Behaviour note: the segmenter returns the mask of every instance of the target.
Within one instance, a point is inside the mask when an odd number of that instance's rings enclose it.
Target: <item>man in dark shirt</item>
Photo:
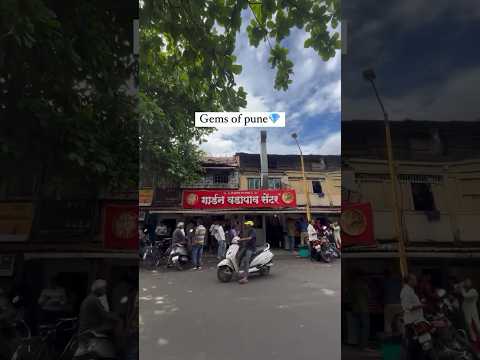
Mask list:
[[[256,233],[253,227],[254,225],[253,221],[245,221],[245,232],[249,235],[246,237],[239,240],[245,242],[244,247],[245,245],[245,253],[243,257],[243,264],[242,268],[243,270],[243,274],[242,278],[239,282],[240,284],[244,284],[248,282],[248,274],[250,262],[252,257],[256,251]]]
[[[113,330],[120,320],[120,319],[117,315],[106,310],[100,299],[100,298],[106,294],[107,290],[107,284],[105,280],[98,279],[93,283],[91,292],[84,300],[81,305],[79,319],[79,331],[81,333],[87,330],[99,331],[100,332]]]

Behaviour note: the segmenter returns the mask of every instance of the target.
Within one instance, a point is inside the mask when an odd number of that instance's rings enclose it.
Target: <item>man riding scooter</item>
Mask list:
[[[256,233],[254,227],[253,229],[254,223],[253,221],[247,221],[244,223],[245,227],[245,232],[249,236],[242,238],[238,240],[244,244],[239,256],[239,262],[241,265],[243,260],[243,266],[241,266],[242,270],[242,277],[239,281],[240,284],[244,284],[248,283],[249,266],[252,257],[256,251]]]

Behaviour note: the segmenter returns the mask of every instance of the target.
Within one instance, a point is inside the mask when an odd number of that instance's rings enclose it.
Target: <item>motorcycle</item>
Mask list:
[[[182,244],[177,243],[172,246],[172,247],[170,251],[168,260],[167,265],[167,267],[172,266],[173,266],[178,270],[184,270],[186,266],[190,261],[190,258],[186,246]]]
[[[322,261],[326,263],[330,263],[332,259],[333,254],[330,245],[329,241],[325,238],[320,238],[322,239],[312,241],[311,244],[311,260]]]
[[[414,335],[413,340],[417,342],[420,346],[420,347],[424,354],[424,359],[434,360],[438,360],[438,355],[436,349],[434,348],[434,344],[432,335],[435,330],[431,323],[425,320],[419,320],[413,324]]]
[[[106,333],[93,330],[85,330],[69,343],[68,348],[75,349],[73,360],[117,360],[118,358],[117,350],[111,335]],[[120,299],[120,304],[126,304],[129,298],[125,296]]]
[[[447,292],[443,289],[438,289],[436,290],[438,301],[436,314],[430,315],[430,321],[435,330],[435,347],[440,350],[438,354],[441,358],[447,358],[455,360],[469,360],[480,359],[470,342],[467,334],[464,330],[455,328],[449,316],[454,316],[457,307],[448,299]]]
[[[238,274],[240,270],[240,266],[238,256],[240,250],[239,237],[237,236],[232,239],[231,244],[228,249],[226,254],[226,258],[221,261],[217,266],[217,276],[220,282],[230,282],[233,278],[234,274]],[[273,264],[272,260],[274,255],[270,250],[270,246],[268,243],[263,247],[258,249],[252,257],[249,267],[249,274],[254,273],[258,273],[262,275],[268,275]]]

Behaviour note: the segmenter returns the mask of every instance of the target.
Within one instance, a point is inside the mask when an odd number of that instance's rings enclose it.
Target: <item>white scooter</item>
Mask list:
[[[228,249],[226,254],[226,258],[221,261],[217,266],[217,277],[222,282],[230,282],[235,274],[238,274],[240,270],[238,255],[240,249],[239,242],[240,237],[234,237],[231,244]],[[257,251],[252,257],[249,269],[249,274],[254,273],[260,273],[261,275],[265,275],[269,274],[270,268],[273,264],[272,260],[274,255],[270,250],[270,246],[268,243],[262,248],[257,250]]]

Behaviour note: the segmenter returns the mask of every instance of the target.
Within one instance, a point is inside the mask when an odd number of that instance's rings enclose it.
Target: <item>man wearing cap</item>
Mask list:
[[[96,279],[92,285],[91,292],[82,303],[80,308],[79,323],[79,331],[82,332],[86,330],[103,331],[109,331],[114,329],[121,319],[115,314],[108,311],[102,303],[101,298],[105,297],[107,292],[107,282],[102,279]]]
[[[253,227],[254,225],[253,221],[247,221],[244,223],[245,227],[245,232],[249,235],[246,237],[239,240],[244,243],[244,249],[243,264],[242,268],[243,270],[243,274],[242,278],[239,282],[240,284],[244,284],[248,282],[248,278],[249,268],[251,258],[256,251],[256,233]]]

